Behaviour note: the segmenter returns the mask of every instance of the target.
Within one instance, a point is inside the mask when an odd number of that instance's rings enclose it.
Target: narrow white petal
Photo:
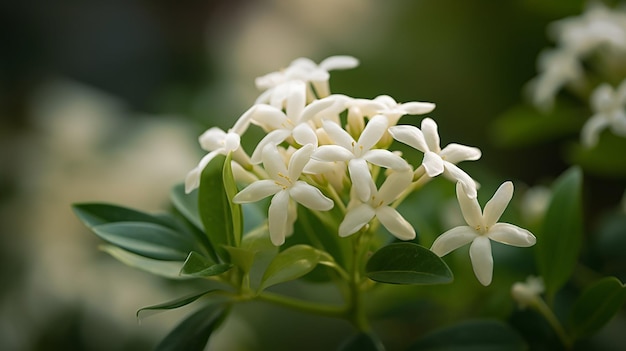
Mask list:
[[[269,229],[271,241],[275,246],[279,246],[283,244],[288,231],[289,204],[290,198],[288,192],[284,191],[279,191],[272,199],[269,208],[268,215]]]
[[[438,128],[436,122],[430,118],[426,118],[422,120],[421,126],[421,130],[424,136],[427,145],[429,150],[438,153],[441,151],[440,146],[440,140],[438,132]]]
[[[232,132],[241,135],[246,131],[249,126],[251,122],[251,120],[256,110],[258,105],[255,104],[242,114],[230,130]]]
[[[340,237],[345,237],[355,233],[359,230],[371,220],[375,215],[375,211],[369,205],[365,204],[359,204],[349,210],[340,225],[338,231]]]
[[[322,98],[330,95],[330,89],[328,81],[328,77],[327,79],[319,80],[312,80],[311,83],[314,89],[317,96]]]
[[[359,66],[359,60],[351,56],[343,55],[337,55],[333,56],[327,58],[320,62],[319,67],[327,71],[336,70],[350,69]]]
[[[185,181],[185,192],[188,193],[199,187],[201,175],[202,172],[207,165],[216,155],[220,154],[220,150],[216,150],[209,153],[204,156],[200,161],[197,167],[191,170],[187,175]]]
[[[414,126],[408,125],[400,125],[396,126],[393,126],[388,129],[389,132],[395,140],[396,140],[422,152],[426,152],[430,150],[427,145],[423,134],[421,130]]]
[[[299,120],[299,122],[304,122],[312,120],[317,114],[329,108],[335,104],[337,100],[331,99],[319,99],[321,100],[316,100],[311,103],[302,111],[302,115]]]
[[[481,150],[475,147],[471,147],[454,143],[450,143],[438,154],[447,161],[456,164],[462,161],[472,161],[480,159],[481,155]]]
[[[607,83],[603,83],[594,90],[590,98],[590,104],[594,111],[598,112],[606,110],[610,108],[613,102],[613,98],[614,94],[613,88]]]
[[[272,106],[264,104],[255,105],[255,109],[251,112],[250,121],[254,124],[259,126],[266,130],[270,131],[276,129],[283,128],[282,126],[286,122],[287,116],[279,108]]]
[[[469,198],[465,191],[463,185],[458,181],[456,187],[457,198],[464,218],[466,222],[469,226],[473,228],[477,228],[482,227],[483,224],[482,211],[478,202],[476,198]]]
[[[381,115],[377,115],[370,119],[359,138],[358,143],[364,150],[368,150],[372,148],[381,138],[385,132],[388,128],[388,122],[386,117]]]
[[[388,150],[384,149],[374,149],[366,152],[362,157],[369,162],[375,165],[386,168],[392,169],[398,171],[406,171],[411,169],[408,163],[401,157],[395,154]]]
[[[303,181],[297,181],[289,190],[291,197],[297,202],[310,209],[320,211],[327,211],[333,208],[334,204],[332,200],[323,195],[319,189]]]
[[[471,177],[457,166],[451,163],[444,160],[444,170],[443,175],[447,178],[454,182],[458,182],[462,185],[466,195],[471,198],[475,199],[477,196],[477,189],[478,185]]]
[[[310,125],[307,123],[301,123],[295,127],[292,131],[292,135],[294,139],[298,144],[303,145],[311,144],[316,147],[318,146],[318,140],[317,135]]]
[[[354,154],[350,151],[341,146],[337,145],[322,145],[313,153],[312,158],[316,159],[320,161],[330,162],[341,161],[347,161],[354,158]]]
[[[213,151],[220,148],[224,147],[224,141],[227,134],[221,129],[217,127],[212,127],[199,136],[198,140],[202,148],[207,151]]]
[[[323,123],[323,127],[326,132],[331,139],[338,145],[347,149],[351,149],[355,143],[355,141],[341,126],[336,123],[329,121],[325,120]]]
[[[429,177],[435,177],[443,173],[444,169],[444,162],[442,158],[437,154],[435,152],[427,151],[424,155],[422,162],[425,170]]]
[[[355,191],[359,200],[365,202],[369,200],[371,193],[371,187],[370,183],[373,183],[372,177],[367,163],[364,159],[353,159],[349,161],[348,166],[350,177],[352,181],[352,187]]]
[[[392,234],[396,237],[401,240],[411,240],[415,238],[416,234],[414,229],[409,222],[405,219],[393,208],[389,206],[382,206],[376,209],[376,216],[382,225]]]
[[[490,239],[484,236],[479,236],[471,244],[469,253],[475,275],[482,285],[487,286],[491,283],[493,272],[493,259],[491,249]]]
[[[377,198],[382,201],[384,205],[387,205],[393,201],[404,191],[408,188],[411,183],[413,175],[412,171],[406,171],[404,172],[394,172],[389,175],[385,180],[378,191]]]
[[[239,148],[240,144],[240,137],[239,135],[235,133],[230,132],[225,135],[224,144],[224,148],[225,152],[228,152],[233,151]]]
[[[527,230],[511,224],[505,223],[497,223],[490,228],[487,235],[492,240],[508,245],[520,247],[526,247],[533,246],[536,242],[536,237],[532,233]]]
[[[257,145],[250,158],[252,164],[258,164],[262,162],[263,158],[262,154],[265,147],[269,145],[275,148],[279,144],[283,142],[291,133],[291,131],[286,129],[277,129],[267,134]]]
[[[435,104],[427,102],[408,102],[400,105],[400,109],[405,110],[406,114],[413,115],[418,115],[425,114],[431,112],[435,109]]]
[[[501,216],[504,212],[509,203],[512,198],[514,190],[513,182],[507,181],[502,184],[496,191],[491,199],[487,203],[484,208],[483,215],[484,224],[489,227],[490,227],[497,223]]]
[[[294,182],[299,178],[303,170],[306,165],[310,160],[315,148],[312,144],[307,144],[293,153],[289,161],[288,171],[288,175],[291,181]]]
[[[581,140],[582,144],[589,148],[590,148],[596,145],[601,131],[609,125],[609,120],[603,116],[605,115],[596,114],[586,121],[582,128],[581,133]]]
[[[306,102],[306,87],[305,82],[295,81],[289,83],[288,86],[286,101],[286,106],[285,108],[287,117],[293,122],[296,123],[300,118],[303,112]]]
[[[232,202],[239,203],[246,203],[255,202],[260,200],[271,195],[275,194],[280,191],[282,191],[282,187],[272,180],[264,179],[266,180],[260,180],[253,183],[248,186],[235,195]]]
[[[430,250],[439,256],[444,256],[453,251],[473,241],[478,235],[473,229],[467,226],[460,226],[450,229],[442,234],[434,241]]]

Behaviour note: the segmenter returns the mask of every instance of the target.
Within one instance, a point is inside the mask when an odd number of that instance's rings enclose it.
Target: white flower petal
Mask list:
[[[290,136],[291,131],[286,129],[277,129],[267,134],[257,145],[250,158],[250,162],[253,164],[258,164],[264,161],[262,155],[264,151],[263,151],[268,145],[274,147],[282,142]]]
[[[370,150],[381,138],[384,134],[388,127],[388,122],[386,117],[381,115],[377,115],[372,118],[368,122],[359,138],[358,142],[359,146],[366,150]]]
[[[384,149],[374,149],[366,152],[362,157],[362,158],[375,165],[386,168],[392,169],[398,171],[406,171],[411,169],[408,163],[401,157],[388,150]]]
[[[333,208],[334,204],[332,200],[323,195],[319,189],[303,181],[297,181],[289,190],[291,197],[297,202],[310,209],[320,211],[327,211]]]
[[[241,135],[246,131],[249,126],[251,122],[251,120],[256,110],[258,105],[255,104],[242,114],[230,130],[232,132]]]
[[[373,183],[372,177],[367,163],[364,159],[353,159],[349,161],[348,166],[349,173],[352,181],[352,189],[356,192],[357,196],[360,201],[365,202],[369,200],[371,193],[371,183]]]
[[[409,171],[404,172],[394,172],[389,175],[385,180],[378,191],[377,198],[383,202],[383,205],[388,205],[393,201],[404,191],[408,188],[412,181],[413,172]]]
[[[331,139],[338,145],[346,149],[350,149],[351,150],[355,142],[353,138],[339,125],[333,122],[324,120],[323,123],[323,127],[326,132]]]
[[[239,148],[240,144],[240,137],[239,135],[235,133],[230,132],[225,135],[224,144],[224,149],[226,153],[232,151],[234,151]]]
[[[527,230],[511,224],[505,223],[497,223],[490,228],[487,235],[492,240],[505,244],[518,247],[528,247],[533,246],[536,242],[536,237],[532,233]]]
[[[411,240],[415,238],[416,234],[414,229],[409,222],[405,219],[393,208],[389,206],[382,206],[376,209],[376,216],[382,225],[392,234],[396,237],[401,240]]]
[[[457,198],[464,218],[466,222],[470,227],[475,228],[482,227],[483,225],[482,211],[478,202],[476,198],[472,198],[468,197],[462,184],[458,181],[456,188]]]
[[[408,125],[400,125],[396,126],[393,126],[388,129],[389,132],[395,140],[396,140],[422,152],[426,152],[430,150],[429,149],[424,138],[424,136],[421,130],[414,126]]]
[[[427,145],[429,150],[433,152],[438,153],[441,151],[440,146],[440,140],[438,132],[438,128],[436,122],[430,118],[424,118],[421,123],[421,130],[424,136]]]
[[[306,101],[306,86],[303,82],[297,81],[292,81],[287,86],[287,93],[285,111],[286,109],[286,115],[292,122],[297,123],[301,116],[305,107]]]
[[[589,118],[582,128],[581,133],[581,140],[582,144],[589,148],[593,147],[597,144],[600,132],[609,125],[609,121],[602,115],[595,115]]]
[[[481,150],[475,147],[471,147],[454,143],[451,143],[446,146],[439,154],[442,158],[451,163],[456,164],[462,161],[472,161],[480,159],[481,155]]]
[[[293,153],[289,161],[288,171],[288,175],[292,182],[295,182],[300,176],[303,170],[306,165],[310,160],[314,150],[314,146],[310,144],[307,144]]]
[[[300,123],[309,121],[313,119],[319,113],[331,107],[336,103],[336,99],[327,98],[325,99],[315,100],[305,107],[306,108],[302,111],[302,115],[298,120]]]
[[[367,204],[359,204],[349,210],[346,214],[338,229],[338,233],[340,237],[346,237],[358,231],[372,219],[375,215],[375,211]]]
[[[461,183],[466,195],[471,198],[475,199],[477,196],[477,185],[475,181],[466,173],[458,167],[451,163],[444,160],[444,170],[443,175],[447,178],[454,182]]]
[[[327,71],[336,70],[341,70],[354,68],[359,65],[359,60],[351,56],[343,55],[337,55],[335,56],[331,56],[327,58],[320,62],[319,67]]]
[[[423,159],[422,164],[425,170],[429,177],[435,177],[443,173],[444,169],[444,162],[442,158],[436,152],[427,151],[424,155]]]
[[[292,135],[294,139],[298,144],[303,145],[311,144],[314,146],[318,146],[318,140],[317,135],[310,125],[307,123],[301,123],[295,127],[292,131]]]
[[[272,199],[269,208],[268,217],[270,237],[272,242],[275,246],[279,246],[283,244],[286,236],[289,231],[288,225],[289,209],[289,202],[290,200],[289,193],[285,191],[279,191]]]
[[[312,157],[320,161],[330,162],[341,161],[347,161],[354,158],[354,154],[348,150],[343,147],[336,145],[322,145],[313,153]]]
[[[442,234],[434,241],[430,250],[441,257],[473,241],[478,235],[473,229],[467,226],[460,226],[450,229]]]
[[[206,166],[216,155],[220,154],[220,150],[216,150],[209,153],[202,158],[199,163],[197,167],[191,170],[187,175],[185,181],[185,191],[187,194],[199,187],[201,175],[202,172]]]
[[[474,272],[477,278],[482,285],[487,286],[491,283],[493,272],[493,259],[491,249],[490,239],[484,236],[478,236],[471,244],[469,252]]]
[[[496,191],[491,199],[487,203],[484,208],[483,215],[483,221],[485,226],[490,227],[497,223],[501,216],[504,212],[509,203],[512,198],[514,190],[513,182],[507,181],[502,184]]]
[[[287,120],[287,116],[280,109],[276,107],[264,104],[255,105],[254,109],[249,117],[250,118],[250,122],[261,127],[265,130],[270,131],[272,130],[284,128],[284,125]]]
[[[227,135],[223,130],[217,127],[212,127],[199,136],[198,140],[202,148],[207,151],[213,151],[220,148],[224,148],[224,141]]]
[[[400,105],[400,109],[405,110],[406,114],[413,115],[418,115],[425,114],[431,112],[435,109],[435,104],[427,102],[408,102]]]
[[[614,94],[613,88],[607,83],[603,83],[594,90],[590,98],[590,104],[594,111],[598,112],[603,111],[610,109],[613,102]]]
[[[260,180],[253,183],[248,186],[235,195],[232,202],[239,203],[246,203],[255,202],[283,190],[284,189],[273,180],[263,179],[265,180]]]

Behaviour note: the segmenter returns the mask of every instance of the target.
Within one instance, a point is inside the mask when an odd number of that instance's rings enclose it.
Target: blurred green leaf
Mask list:
[[[571,144],[567,150],[567,158],[570,163],[579,165],[587,172],[598,175],[618,178],[622,178],[626,176],[626,159],[623,155],[626,148],[626,138],[618,136],[606,130],[600,137],[597,145],[592,148],[587,148],[580,144]]]
[[[136,313],[137,318],[139,319],[143,316],[143,317],[147,317],[146,313],[141,312],[153,311],[155,313],[159,311],[175,309],[181,307],[185,306],[212,292],[219,291],[215,289],[210,290],[206,291],[196,294],[186,296],[173,300],[155,305],[144,307],[138,310]]]
[[[581,295],[575,302],[569,317],[569,323],[572,335],[576,338],[581,338],[589,335],[597,331],[605,325],[620,309],[626,298],[626,287],[616,277],[607,277],[595,283],[583,291]]]
[[[194,250],[194,244],[185,236],[167,227],[155,223],[137,222],[116,222],[98,225],[92,228],[95,234],[104,240],[131,252],[153,259],[171,261],[185,261],[189,252]]]
[[[227,197],[232,218],[233,232],[232,234],[234,242],[234,247],[240,247],[241,238],[243,233],[243,223],[242,208],[240,204],[235,204],[232,200],[238,191],[232,170],[232,164],[231,166],[232,156],[230,152],[224,161],[223,172],[223,186]]]
[[[498,351],[505,350],[509,351],[522,350],[526,350],[527,346],[522,338],[512,329],[507,325],[499,321],[493,320],[476,320],[464,322],[432,332],[427,334],[411,346],[407,351],[432,351],[436,350],[457,351]]]
[[[199,229],[203,229],[203,225],[198,210],[198,191],[195,190],[188,194],[185,193],[185,187],[182,183],[172,187],[170,194],[170,198],[174,206],[187,220]]]
[[[604,259],[615,260],[624,260],[626,263],[626,257],[623,252],[626,252],[626,213],[620,211],[616,211],[609,215],[605,216],[601,222],[597,234],[594,238],[596,240],[594,245],[599,255],[601,255]]]
[[[220,264],[217,264],[210,259],[194,251],[190,252],[181,269],[180,272],[181,275],[188,275],[196,277],[207,277],[221,274],[231,269],[233,264],[228,264],[224,263]]]
[[[578,132],[582,126],[582,120],[578,111],[557,104],[550,113],[542,113],[534,107],[529,105],[520,105],[512,108],[500,115],[493,123],[491,132],[495,145],[499,147],[522,147],[541,143],[557,139],[563,136]]]
[[[338,351],[384,351],[385,349],[383,345],[379,339],[374,335],[366,333],[357,333],[349,338],[339,346]]]
[[[194,313],[183,321],[160,342],[155,349],[157,351],[177,351],[181,350],[190,351],[203,351],[211,335],[221,324],[227,315],[228,309],[220,304],[214,304],[203,308]]]
[[[277,255],[271,262],[264,273],[261,283],[260,290],[265,289],[273,285],[297,279],[312,271],[318,263],[320,258],[320,254],[318,250],[308,245],[297,245],[288,248]]]
[[[393,284],[444,284],[453,281],[453,275],[445,262],[439,257],[431,251],[419,245],[413,243],[403,242],[388,245],[383,247],[372,255],[366,265],[366,275],[371,279],[379,282]]]
[[[546,213],[541,232],[537,233],[536,258],[539,271],[544,280],[548,299],[552,300],[554,295],[572,274],[580,253],[583,233],[582,212],[582,171],[577,167],[572,167],[561,175],[555,182],[553,186],[553,195]]]
[[[101,245],[101,250],[109,254],[121,262],[129,266],[163,277],[173,279],[187,279],[190,277],[184,277],[180,276],[180,270],[182,266],[182,261],[165,261],[152,259],[133,253],[112,245]]]
[[[98,203],[83,203],[81,204],[75,204],[72,206],[74,211],[77,216],[87,227],[92,228],[102,224],[120,222],[141,222],[152,223],[170,226],[171,223],[149,214],[125,207],[110,204]]]

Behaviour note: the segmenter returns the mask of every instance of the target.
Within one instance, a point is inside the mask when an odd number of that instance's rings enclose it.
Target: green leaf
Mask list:
[[[234,265],[225,263],[217,264],[208,258],[203,256],[195,251],[190,252],[181,269],[180,272],[181,275],[188,275],[196,277],[207,277],[221,274],[230,270]]]
[[[339,346],[338,351],[384,351],[385,349],[383,345],[379,339],[375,335],[361,332],[352,336]]]
[[[576,338],[580,338],[588,336],[602,328],[620,309],[626,298],[626,287],[616,277],[606,277],[587,288],[575,302],[569,317],[569,323],[572,335]]]
[[[527,346],[522,338],[512,329],[507,325],[501,322],[494,320],[476,320],[461,323],[432,332],[423,336],[420,340],[409,347],[408,351],[432,351],[436,350],[457,351],[496,351],[505,350],[509,351],[522,350],[526,350]]]
[[[230,201],[224,183],[224,169],[226,161],[226,157],[222,155],[216,155],[208,164],[202,172],[198,195],[198,208],[205,232],[212,245],[216,250],[221,259],[225,261],[229,259],[228,253],[224,250],[223,246],[230,246],[237,247],[238,242],[235,238],[235,229]]]
[[[621,178],[622,180],[626,175],[626,157],[623,157],[623,152],[626,148],[626,138],[618,136],[607,130],[601,134],[597,145],[592,148],[588,148],[580,144],[571,144],[567,149],[567,161],[573,164],[579,165],[584,169],[586,173],[593,174],[603,177]]]
[[[82,204],[74,204],[72,207],[77,216],[87,227],[92,228],[96,226],[108,223],[123,222],[144,222],[165,225],[169,225],[169,223],[149,214],[132,209],[111,204],[97,203],[84,203]]]
[[[140,313],[145,317],[147,317],[146,313],[141,313],[148,311],[155,311],[151,314],[153,314],[159,311],[175,309],[181,307],[185,306],[212,292],[219,291],[215,289],[211,289],[197,294],[189,295],[167,302],[141,308],[136,312],[136,316],[139,320],[141,317]]]
[[[157,351],[177,351],[181,350],[190,351],[203,351],[211,335],[221,324],[227,315],[228,310],[222,305],[217,305],[213,304],[206,307],[194,313],[182,322],[159,343],[155,349]]]
[[[453,275],[445,262],[439,257],[431,251],[417,244],[405,242],[388,245],[380,249],[372,255],[366,265],[366,275],[371,279],[379,282],[393,284],[441,284],[450,283],[453,279]]]
[[[191,223],[199,229],[203,229],[203,225],[198,210],[198,191],[195,190],[188,194],[185,193],[185,188],[184,184],[178,184],[172,188],[170,194],[170,198],[175,208]]]
[[[187,257],[188,253],[194,249],[194,245],[188,238],[177,232],[167,227],[158,224],[142,222],[117,222],[98,225],[92,228],[93,232],[106,241],[112,244],[139,255],[158,260],[175,261],[184,261]]]
[[[582,171],[577,167],[572,167],[558,178],[553,186],[553,195],[545,216],[542,230],[537,233],[536,257],[539,273],[544,279],[548,300],[551,301],[556,293],[570,277],[578,260],[583,235],[582,210]]]
[[[183,263],[179,261],[167,261],[157,260],[138,255],[112,245],[104,245],[100,247],[100,249],[126,265],[163,277],[173,279],[186,279],[189,277],[181,277],[179,273]]]
[[[231,161],[233,156],[229,153],[226,158],[223,169],[223,184],[228,200],[230,211],[232,216],[233,230],[234,246],[239,247],[243,231],[243,221],[242,208],[240,204],[235,204],[232,200],[238,192],[237,186],[233,174]]]
[[[264,273],[261,283],[260,290],[265,289],[273,285],[297,279],[312,271],[318,263],[320,258],[320,254],[318,250],[308,245],[295,245],[279,253],[271,262]]]

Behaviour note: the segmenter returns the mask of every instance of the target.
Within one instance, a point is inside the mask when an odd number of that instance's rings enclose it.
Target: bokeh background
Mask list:
[[[220,0],[175,2],[163,0],[59,0],[52,2],[30,0],[0,2],[0,350],[149,350],[188,310],[169,312],[146,319],[138,326],[134,313],[140,307],[172,299],[189,289],[123,266],[97,249],[99,242],[72,214],[70,204],[87,201],[112,202],[153,212],[167,209],[169,188],[180,181],[202,156],[196,137],[211,125],[227,128],[257,97],[254,78],[287,65],[301,55],[317,61],[332,55],[345,54],[359,58],[362,64],[354,70],[332,72],[331,91],[368,99],[385,93],[400,101],[429,101],[438,104],[431,116],[439,122],[443,145],[453,141],[482,148],[483,156],[478,165],[467,165],[470,175],[492,174],[498,179],[512,179],[522,188],[551,180],[567,167],[557,143],[547,142],[520,148],[502,148],[493,134],[492,122],[513,106],[525,102],[524,87],[537,74],[536,57],[543,48],[553,45],[545,33],[548,22],[582,12],[584,1],[494,0],[451,1],[297,0]],[[241,349],[259,337],[254,328],[269,322],[275,332],[290,323],[263,316],[262,307],[251,305],[247,317],[229,323],[230,334],[218,335],[211,346],[216,350],[238,349],[229,342],[235,334]],[[623,180],[588,177],[589,184],[602,183],[602,190],[594,195],[609,207],[618,204],[625,188]],[[340,339],[329,334],[330,345]],[[593,206],[594,211],[601,214],[603,206]],[[338,335],[348,327],[337,325]]]

